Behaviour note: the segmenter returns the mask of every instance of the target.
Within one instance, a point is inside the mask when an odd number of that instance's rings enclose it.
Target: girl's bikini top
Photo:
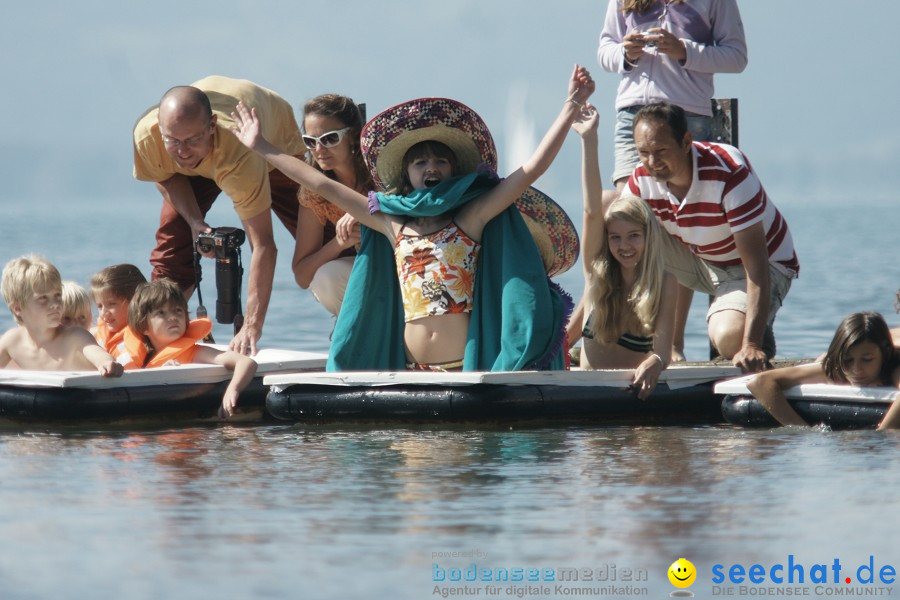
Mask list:
[[[480,244],[475,242],[452,221],[439,231],[423,235],[404,235],[401,229],[396,238],[394,251],[406,322],[434,315],[471,312],[473,304],[474,278]]]
[[[619,345],[629,350],[641,353],[648,353],[653,351],[653,336],[642,336],[624,332],[616,342]],[[581,333],[584,338],[594,340],[591,325],[591,321],[594,314],[590,314]]]

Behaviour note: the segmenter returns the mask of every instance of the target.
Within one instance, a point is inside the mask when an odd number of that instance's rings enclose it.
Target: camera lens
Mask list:
[[[219,323],[226,324],[233,323],[236,315],[241,314],[241,306],[240,291],[242,275],[238,260],[237,251],[230,251],[228,255],[217,259],[216,264],[216,284],[217,288],[216,319]]]

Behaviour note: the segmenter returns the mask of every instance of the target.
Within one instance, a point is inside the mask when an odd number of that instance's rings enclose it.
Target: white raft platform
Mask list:
[[[859,387],[848,385],[822,384],[803,384],[785,390],[785,396],[795,411],[811,425],[824,424],[834,429],[855,429],[876,427],[899,392],[895,387]],[[715,384],[715,393],[724,395],[722,402],[722,413],[728,423],[748,427],[775,427],[779,424],[752,395],[746,385],[751,376],[747,375]]]
[[[630,388],[633,370],[579,371],[471,372],[434,373],[426,372],[352,372],[279,374],[266,376],[263,382],[271,388],[266,400],[267,411],[274,417],[287,421],[311,423],[347,422],[491,422],[553,420],[623,424],[668,423],[684,424],[721,422],[720,399],[713,394],[713,382],[740,374],[733,366],[673,366],[663,372],[656,389],[647,400],[640,401]]]
[[[232,376],[231,372],[219,365],[190,364],[126,372],[119,378],[103,377],[93,371],[70,372],[0,369],[0,423],[50,423],[75,425],[93,423],[131,423],[145,421],[191,421],[216,420],[222,396]],[[264,417],[265,399],[268,389],[263,382],[263,377],[276,373],[324,370],[327,355],[320,353],[262,348],[254,358],[259,366],[253,381],[239,396],[237,420],[256,420]],[[221,350],[228,347],[213,345]]]

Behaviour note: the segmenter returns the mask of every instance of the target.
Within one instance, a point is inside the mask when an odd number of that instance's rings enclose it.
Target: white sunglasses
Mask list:
[[[344,128],[327,132],[319,136],[303,135],[302,139],[307,148],[312,150],[319,144],[326,148],[330,148],[339,144],[351,127],[346,127]]]

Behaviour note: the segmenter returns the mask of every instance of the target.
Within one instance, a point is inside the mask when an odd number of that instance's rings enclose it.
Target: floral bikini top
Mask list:
[[[395,244],[395,256],[406,322],[434,315],[471,312],[473,304],[474,275],[480,244],[474,241],[453,222],[440,230],[426,235],[406,235],[398,233]]]

